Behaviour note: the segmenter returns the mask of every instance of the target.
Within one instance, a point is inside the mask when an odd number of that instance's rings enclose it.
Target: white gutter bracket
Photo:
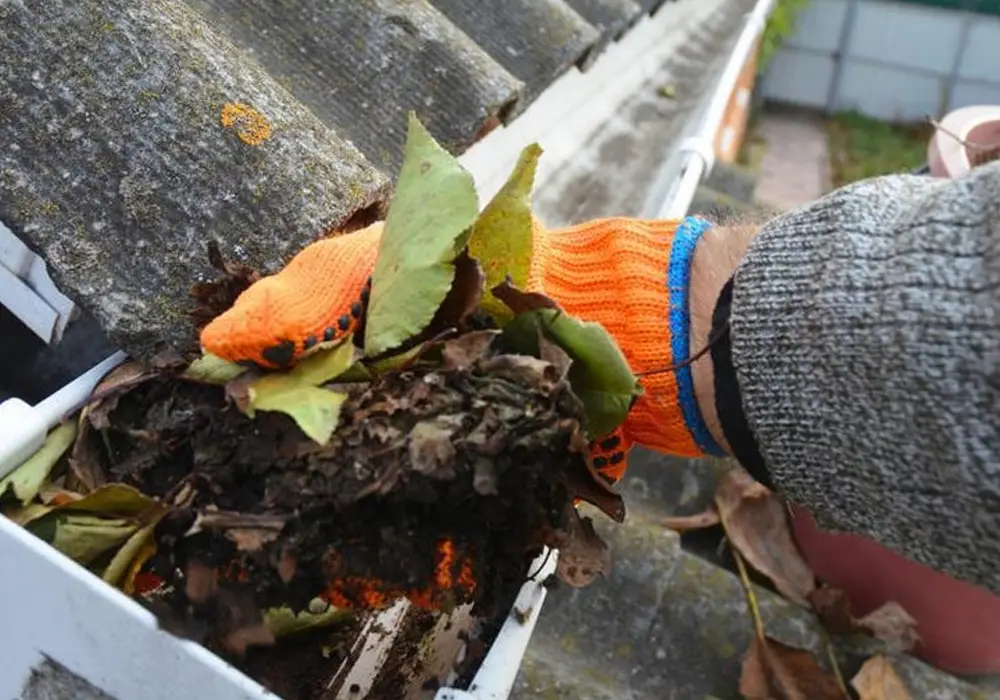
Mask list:
[[[49,345],[57,343],[62,337],[69,323],[76,318],[77,310],[75,303],[60,291],[49,276],[45,261],[28,248],[7,226],[0,222],[0,305],[4,306],[42,340]]]
[[[678,152],[682,157],[690,155],[699,158],[702,163],[701,167],[704,173],[710,173],[714,167],[716,160],[715,148],[712,140],[706,138],[702,135],[697,135],[686,138],[678,148]],[[689,166],[693,164],[689,158],[685,158],[685,162]]]

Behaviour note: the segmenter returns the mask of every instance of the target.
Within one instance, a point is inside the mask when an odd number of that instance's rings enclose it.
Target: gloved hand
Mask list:
[[[668,454],[689,457],[720,453],[700,417],[689,367],[668,370],[689,355],[687,289],[690,258],[706,222],[689,218],[683,222],[609,218],[549,231],[536,221],[532,267],[527,291],[545,293],[571,315],[601,324],[613,336],[645,389],[620,430],[594,441],[592,459],[599,472],[612,484],[623,476],[628,451],[635,442]],[[200,342],[207,351],[231,361],[251,361],[270,368],[288,365],[317,342],[335,340],[353,331],[363,315],[383,224],[377,223],[361,231],[320,240],[299,252],[280,273],[259,280],[239,297],[233,307],[204,327]]]

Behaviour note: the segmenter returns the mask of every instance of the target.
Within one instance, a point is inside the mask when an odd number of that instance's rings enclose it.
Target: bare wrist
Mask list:
[[[736,225],[732,226],[714,226],[708,229],[698,243],[692,260],[689,292],[691,353],[692,357],[703,350],[709,342],[712,326],[712,317],[716,302],[723,287],[735,271],[758,230],[757,225]],[[715,401],[713,366],[709,352],[692,362],[695,396],[705,424],[715,440],[727,452],[731,451],[721,428]]]

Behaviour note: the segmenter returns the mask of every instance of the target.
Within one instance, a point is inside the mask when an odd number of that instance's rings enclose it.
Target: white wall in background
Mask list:
[[[939,117],[956,108],[973,104],[1000,103],[1000,17],[903,3],[892,0],[812,0],[799,19],[796,30],[774,59],[763,83],[765,99],[830,111],[855,110],[876,118],[895,121],[917,121],[930,116]]]

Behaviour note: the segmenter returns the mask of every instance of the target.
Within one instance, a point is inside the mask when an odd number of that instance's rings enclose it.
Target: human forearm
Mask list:
[[[826,527],[863,533],[922,563],[1000,591],[996,534],[1000,521],[1000,363],[1000,165],[985,167],[959,182],[900,176],[870,181],[840,190],[809,207],[765,224],[737,268],[734,279],[730,340],[740,403],[775,486],[794,501],[809,508]],[[718,292],[707,286],[703,293],[714,302]],[[701,391],[711,392],[702,370]]]

